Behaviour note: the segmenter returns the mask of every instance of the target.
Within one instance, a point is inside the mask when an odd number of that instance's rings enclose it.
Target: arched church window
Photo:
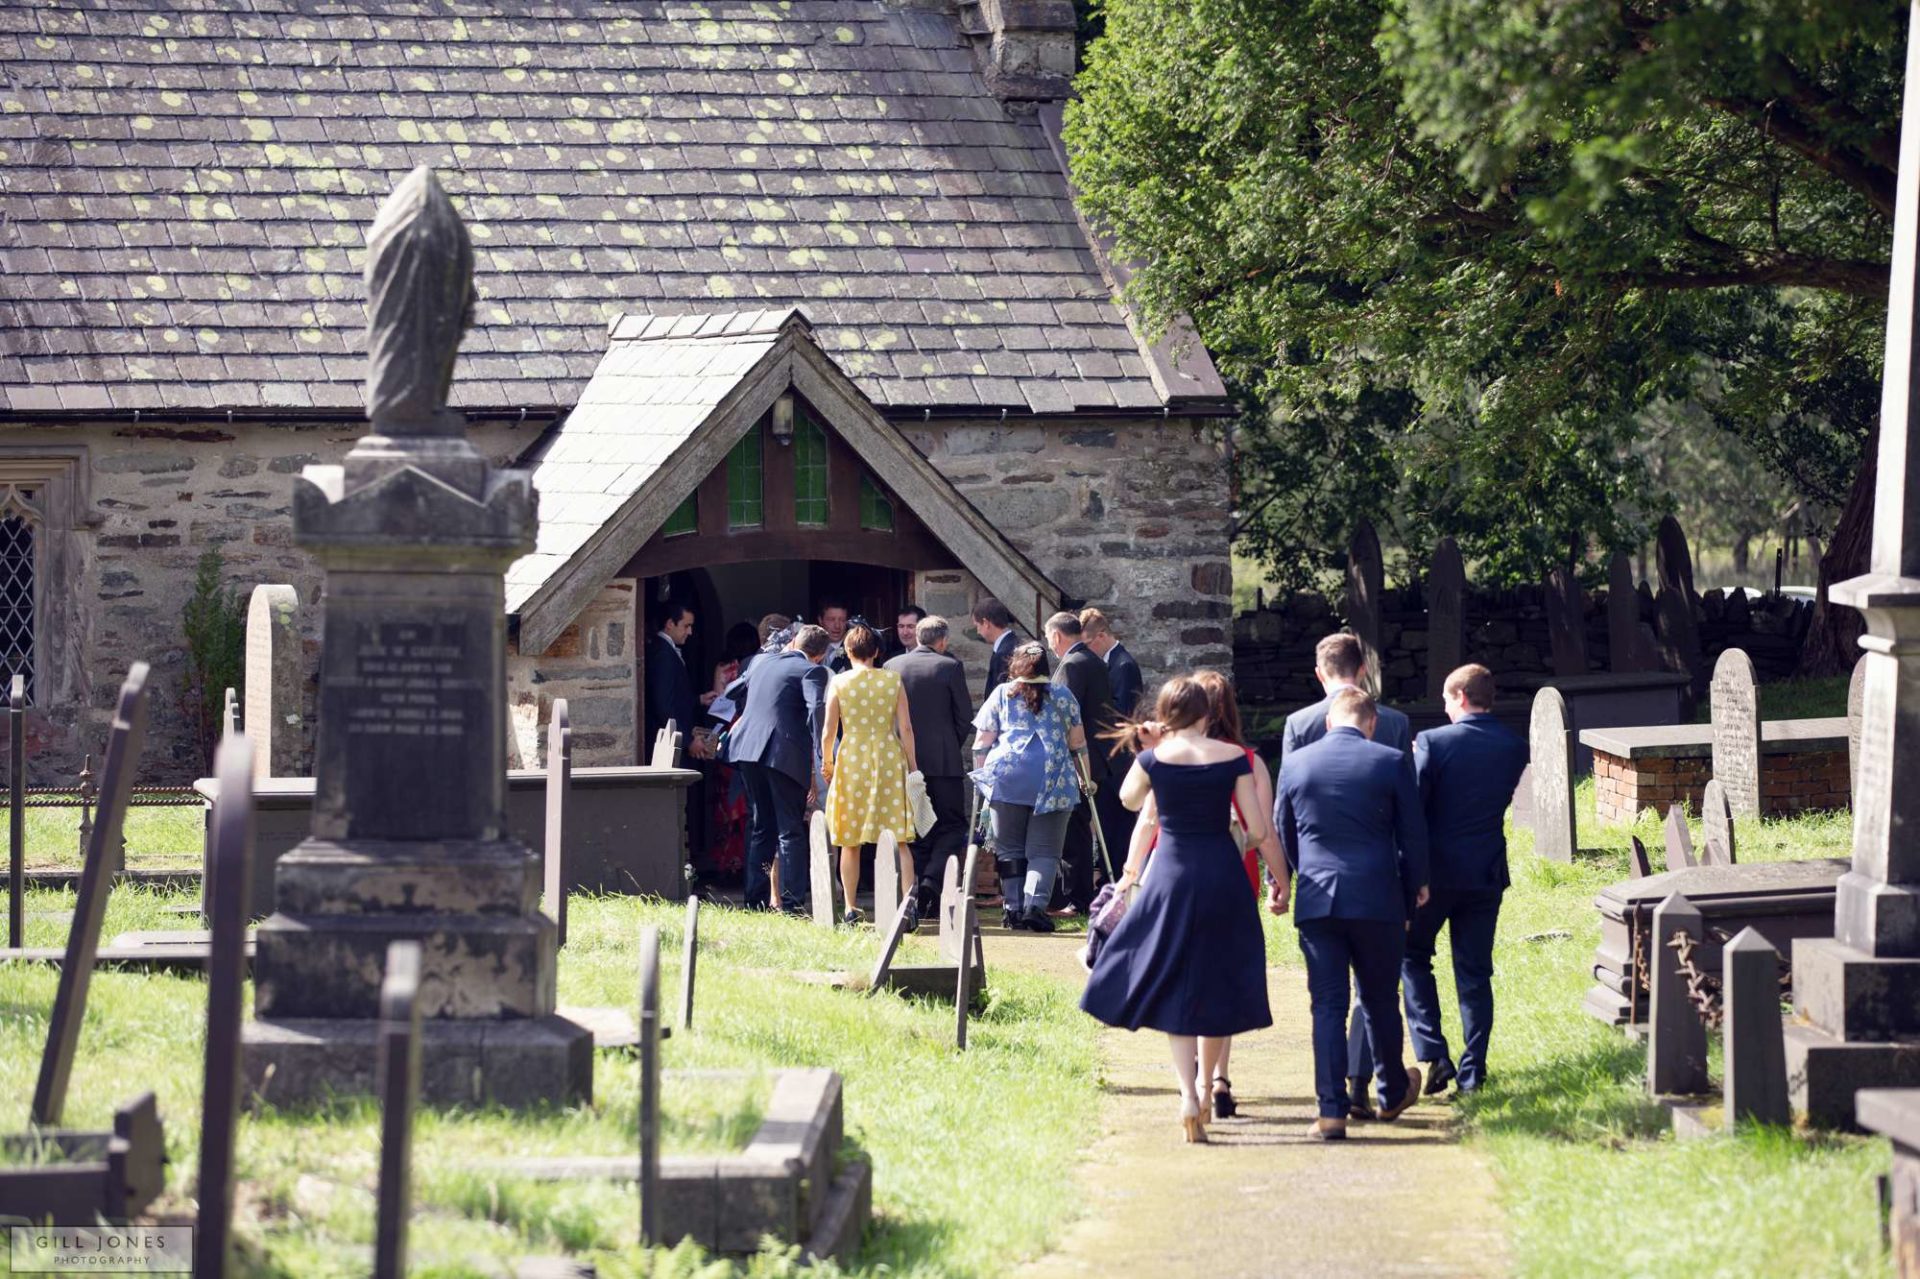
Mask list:
[[[45,521],[33,491],[10,485],[0,492],[0,689],[10,686],[14,674],[24,675],[29,704],[35,699],[36,653],[36,543]]]

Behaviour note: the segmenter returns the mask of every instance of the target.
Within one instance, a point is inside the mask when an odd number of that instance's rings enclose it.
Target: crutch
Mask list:
[[[1108,882],[1116,882],[1108,847],[1098,813],[1097,791],[1092,782],[1086,756],[1081,752],[1074,752],[1072,757],[1077,778],[1089,810],[1095,841]]]

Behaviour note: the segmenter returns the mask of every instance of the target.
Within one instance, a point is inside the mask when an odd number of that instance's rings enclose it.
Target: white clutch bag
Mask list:
[[[906,789],[911,813],[918,835],[925,836],[938,821],[928,794],[925,779],[920,771],[912,771],[906,775]]]

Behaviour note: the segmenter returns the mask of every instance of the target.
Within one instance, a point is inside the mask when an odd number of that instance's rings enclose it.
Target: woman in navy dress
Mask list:
[[[1115,1028],[1157,1030],[1168,1034],[1186,1141],[1206,1141],[1202,1100],[1225,1038],[1272,1025],[1267,993],[1264,934],[1239,851],[1229,831],[1230,799],[1245,816],[1255,842],[1265,850],[1270,819],[1258,804],[1254,778],[1244,749],[1208,737],[1210,703],[1204,687],[1188,676],[1168,680],[1155,706],[1156,745],[1140,752],[1122,787],[1122,798],[1138,800],[1150,786],[1160,825],[1156,843],[1146,822],[1139,824],[1119,886],[1123,892],[1141,884],[1126,913],[1097,958],[1080,1005],[1086,1012]],[[1153,871],[1143,884],[1139,880],[1149,843],[1153,843]],[[1269,866],[1278,878],[1285,868]]]

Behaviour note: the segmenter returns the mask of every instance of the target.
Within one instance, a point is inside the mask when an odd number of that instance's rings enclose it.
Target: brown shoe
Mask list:
[[[1406,1090],[1400,1103],[1392,1107],[1383,1107],[1378,1114],[1378,1120],[1385,1122],[1393,1121],[1419,1100],[1421,1093],[1422,1071],[1416,1066],[1408,1069],[1408,1082]]]
[[[1347,1123],[1344,1119],[1319,1118],[1309,1125],[1305,1135],[1310,1141],[1343,1141],[1347,1139]]]

